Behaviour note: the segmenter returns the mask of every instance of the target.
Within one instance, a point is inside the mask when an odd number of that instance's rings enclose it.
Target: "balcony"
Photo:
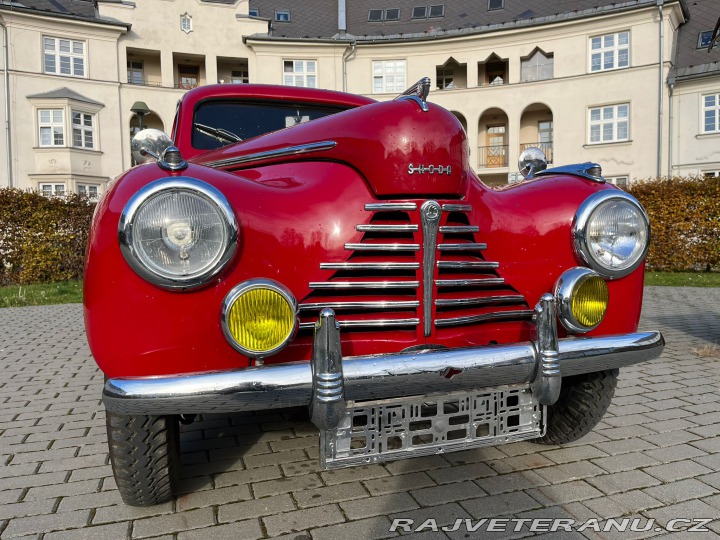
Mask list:
[[[489,168],[508,167],[508,145],[494,145],[492,146],[488,146],[478,147],[478,164],[479,168]]]
[[[520,152],[521,152],[530,147],[537,147],[546,155],[546,161],[549,165],[553,163],[553,142],[531,142],[529,143],[520,143]]]

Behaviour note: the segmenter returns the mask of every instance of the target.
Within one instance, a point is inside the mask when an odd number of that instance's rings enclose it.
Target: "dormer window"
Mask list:
[[[381,22],[383,19],[383,10],[381,9],[371,9],[370,11],[369,9],[368,20],[370,22]]]
[[[192,31],[192,17],[188,13],[184,13],[181,17],[181,30],[188,34]]]
[[[277,22],[290,22],[290,11],[288,10],[275,10],[274,15],[274,20]]]
[[[427,6],[417,6],[412,8],[412,19],[422,19],[427,18]]]
[[[443,17],[444,15],[444,5],[432,5],[430,6],[429,7],[429,18],[436,18]]]
[[[499,10],[504,8],[504,0],[488,0],[488,10]]]
[[[385,20],[388,21],[396,21],[400,20],[400,9],[398,8],[391,8],[386,10],[385,15]]]

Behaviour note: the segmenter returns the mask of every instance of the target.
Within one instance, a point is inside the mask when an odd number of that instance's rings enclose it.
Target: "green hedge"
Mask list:
[[[0,285],[63,281],[71,279],[82,279],[84,256],[94,204],[85,197],[76,195],[48,198],[37,193],[15,189],[0,189]],[[720,178],[675,177],[636,182],[626,189],[641,202],[649,214],[652,230],[652,240],[647,261],[648,269],[663,271],[720,271]]]
[[[76,195],[48,198],[35,192],[0,188],[0,285],[63,281],[82,278],[85,252],[90,224],[95,204],[83,196]]]
[[[652,270],[667,271],[720,271],[720,178],[686,177],[669,177],[643,181],[632,184],[626,189],[643,204],[650,218],[652,238],[647,260],[647,267]]]

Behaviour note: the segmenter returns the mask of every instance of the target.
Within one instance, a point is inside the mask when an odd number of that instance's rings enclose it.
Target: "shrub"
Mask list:
[[[649,215],[651,226],[651,243],[647,260],[648,269],[665,271],[705,271],[720,270],[720,178],[686,177],[669,177],[643,181],[629,185],[627,191],[637,198],[645,208]]]
[[[78,195],[48,198],[36,192],[5,188],[0,190],[0,285],[63,281],[82,278],[85,252],[94,205],[86,197]]]

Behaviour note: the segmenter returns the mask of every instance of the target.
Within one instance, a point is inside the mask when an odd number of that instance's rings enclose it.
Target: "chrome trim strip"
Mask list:
[[[289,147],[250,154],[206,163],[206,166],[215,168],[239,165],[254,161],[300,155],[315,152],[331,150],[339,144],[335,141],[321,141],[319,142],[311,143]]]
[[[466,226],[449,226],[441,226],[438,230],[442,233],[475,233],[479,232],[479,226],[472,226],[474,225]]]
[[[374,289],[397,288],[417,288],[421,285],[419,281],[379,281],[371,282],[349,281],[336,281],[332,282],[310,282],[309,287],[313,289]]]
[[[376,244],[364,243],[345,243],[345,250],[362,251],[419,251],[421,245],[417,244],[387,243],[380,243]]]
[[[421,218],[423,229],[423,306],[424,336],[430,336],[432,331],[432,314],[433,282],[435,267],[437,235],[442,210],[440,204],[436,201],[432,200],[428,200],[421,206]]]
[[[486,278],[482,279],[440,279],[434,281],[437,287],[459,287],[483,285],[501,285],[505,283],[504,278]]]
[[[499,263],[491,261],[437,261],[438,268],[443,269],[492,269],[499,268]]]
[[[413,232],[418,230],[418,225],[414,224],[391,225],[371,224],[367,224],[363,225],[357,225],[356,230],[360,232]]]
[[[501,303],[508,303],[512,302],[521,303],[525,301],[525,298],[521,295],[497,295],[495,296],[479,297],[471,298],[449,299],[436,299],[434,304],[438,307],[453,307],[473,305],[489,305]]]
[[[411,211],[417,209],[417,204],[409,202],[405,203],[400,202],[396,203],[369,203],[365,204],[364,209],[367,211],[380,211],[403,210]]]
[[[311,311],[320,310],[327,307],[336,310],[373,310],[414,309],[420,306],[420,301],[349,301],[347,302],[341,301],[339,302],[321,302],[300,304],[298,308],[300,313]]]
[[[366,328],[403,327],[413,327],[418,325],[420,321],[419,318],[406,318],[402,319],[379,319],[357,320],[338,320],[337,322],[341,328]],[[315,327],[316,322],[304,322],[299,325],[299,329],[303,330]]]
[[[438,318],[435,322],[436,327],[443,327],[493,321],[498,321],[507,319],[526,318],[530,318],[536,313],[532,310],[514,310],[512,311],[500,312],[483,314],[442,319]]]
[[[483,243],[458,243],[456,244],[438,244],[437,248],[441,251],[475,251],[484,250],[487,248],[487,244]]]
[[[448,212],[468,212],[472,211],[472,206],[467,204],[459,204],[450,203],[442,205],[442,210]]]
[[[392,262],[359,262],[355,263],[351,262],[344,262],[342,263],[320,263],[320,269],[327,270],[394,270],[417,269],[421,266],[416,262],[402,262],[398,263]]]
[[[108,411],[120,414],[142,414],[151,415],[210,413],[222,413],[309,405],[313,394],[311,365],[306,360],[281,364],[272,364],[229,371],[176,376],[107,380],[103,392],[103,401]],[[506,345],[350,358],[342,360],[346,400],[369,400],[486,388],[512,384],[530,384],[537,370],[538,354],[531,343],[517,343]],[[578,339],[560,339],[558,345],[560,370],[562,377],[623,367],[650,360],[659,356],[665,344],[660,332],[639,332],[621,335]],[[450,366],[459,373],[451,378],[443,376]]]

